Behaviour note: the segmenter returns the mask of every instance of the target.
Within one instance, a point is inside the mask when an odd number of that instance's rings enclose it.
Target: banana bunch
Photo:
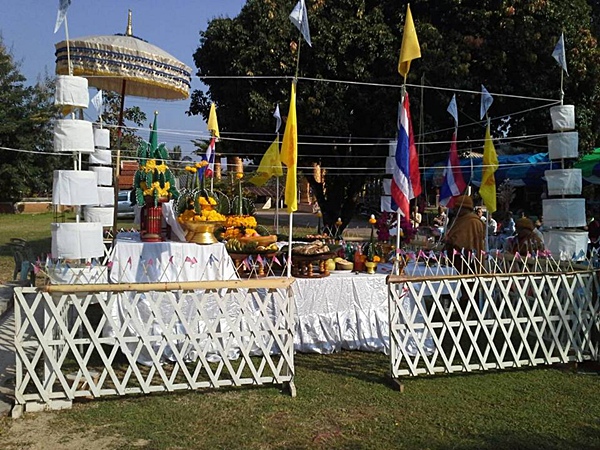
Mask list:
[[[228,252],[233,253],[246,253],[267,252],[271,252],[278,251],[278,246],[274,243],[267,246],[258,245],[256,241],[252,241],[245,243],[240,242],[237,238],[231,238],[227,240],[225,245]]]
[[[245,245],[241,243],[238,239],[232,238],[227,240],[226,245],[226,249],[228,252],[235,253],[242,253],[244,249]]]

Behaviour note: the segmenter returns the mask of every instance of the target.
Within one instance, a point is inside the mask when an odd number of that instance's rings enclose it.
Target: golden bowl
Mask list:
[[[214,234],[215,230],[224,224],[224,222],[218,221],[186,221],[182,224],[186,231],[186,241],[191,243],[202,244],[212,244],[218,242]]]

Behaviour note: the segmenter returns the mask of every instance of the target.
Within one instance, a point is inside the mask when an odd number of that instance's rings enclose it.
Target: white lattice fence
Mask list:
[[[291,286],[294,280],[286,278],[266,278],[257,280],[160,283],[134,286],[121,284],[62,286],[50,286],[46,289],[26,288],[15,289],[16,405],[25,405],[27,410],[52,409],[68,407],[75,398],[96,397],[246,385],[283,384],[295,395],[293,334],[295,314]]]
[[[554,273],[492,274],[413,278],[402,276],[390,276],[388,280],[390,329],[390,360],[392,377],[442,373],[469,372],[475,370],[501,369],[598,359],[598,334],[600,330],[600,308],[598,274],[592,270],[566,273]]]

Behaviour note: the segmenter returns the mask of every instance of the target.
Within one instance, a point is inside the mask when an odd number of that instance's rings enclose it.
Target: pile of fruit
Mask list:
[[[267,245],[267,246],[259,244],[259,241],[253,240],[243,242],[236,238],[232,238],[227,240],[226,245],[226,249],[231,253],[270,253],[278,251],[278,247],[276,243],[272,243]]]

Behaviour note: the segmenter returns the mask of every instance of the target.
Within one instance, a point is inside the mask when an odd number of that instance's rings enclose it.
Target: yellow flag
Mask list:
[[[220,136],[217,118],[216,111],[216,107],[214,103],[211,103],[207,127],[210,132],[212,132],[212,136],[219,138]]]
[[[410,5],[407,5],[407,11],[403,34],[398,67],[398,71],[402,76],[406,77],[410,69],[410,64],[413,59],[420,58],[421,56],[420,48],[412,16],[410,9]]]
[[[285,202],[287,206],[287,212],[291,213],[297,210],[297,156],[298,151],[297,132],[296,103],[296,82],[293,80],[291,90],[291,97],[289,110],[284,134],[282,143],[281,158],[281,162],[287,166],[287,170],[285,194]]]
[[[257,175],[249,180],[249,181],[257,186],[263,186],[273,175],[278,177],[283,175],[279,151],[279,141],[277,138],[270,146],[265,153],[262,159],[257,170]]]
[[[483,200],[486,207],[490,214],[497,210],[496,201],[496,191],[495,172],[498,168],[499,164],[495,148],[490,133],[490,123],[489,119],[486,130],[483,159],[483,168],[481,185],[479,191],[479,193]]]

